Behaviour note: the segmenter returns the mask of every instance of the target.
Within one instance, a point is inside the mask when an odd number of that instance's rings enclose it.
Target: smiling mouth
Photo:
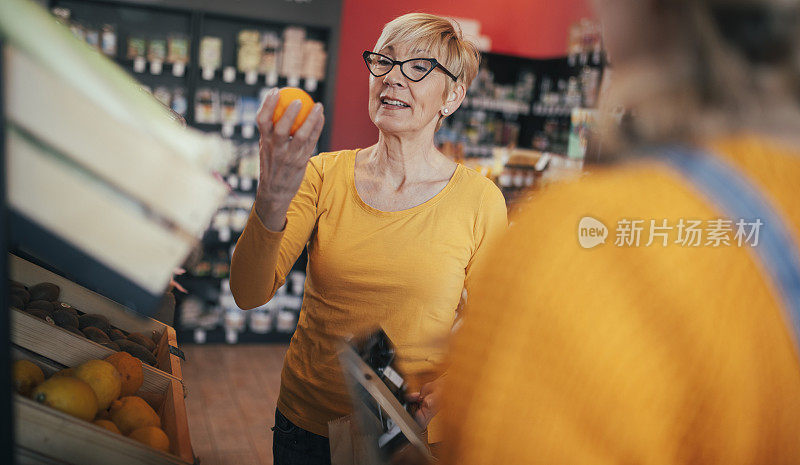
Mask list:
[[[399,108],[408,108],[411,106],[401,101],[387,98],[381,98],[381,103],[385,105],[391,106]]]

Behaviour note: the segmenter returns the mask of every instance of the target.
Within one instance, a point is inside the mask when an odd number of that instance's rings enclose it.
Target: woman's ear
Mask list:
[[[447,93],[447,97],[444,103],[444,108],[448,109],[448,113],[452,114],[454,112],[459,108],[465,97],[466,93],[466,87],[462,82],[457,82],[452,85],[451,90]]]

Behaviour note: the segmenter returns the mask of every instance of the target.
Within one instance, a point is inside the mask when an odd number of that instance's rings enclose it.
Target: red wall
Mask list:
[[[400,15],[416,11],[477,20],[481,22],[481,34],[489,36],[492,41],[492,52],[538,58],[565,55],[569,27],[575,20],[592,15],[588,0],[412,0],[395,1],[374,0],[343,0],[343,6],[340,45],[335,94],[335,111],[328,121],[332,129],[331,150],[370,146],[377,140],[377,131],[367,115],[367,97],[368,73],[362,61],[361,52],[373,47],[385,23]]]

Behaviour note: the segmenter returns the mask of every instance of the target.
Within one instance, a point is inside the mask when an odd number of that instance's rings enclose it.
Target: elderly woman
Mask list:
[[[607,50],[615,68],[609,98],[633,111],[633,119],[619,131],[609,126],[603,145],[614,144],[630,162],[548,190],[528,204],[493,254],[492,266],[476,271],[482,285],[472,289],[464,323],[454,341],[443,412],[445,422],[444,463],[453,465],[506,464],[800,464],[800,217],[800,66],[800,5],[794,0],[596,0]],[[577,224],[587,215],[602,221],[609,228],[609,240],[587,251],[579,242]],[[640,226],[641,240],[627,240]]]
[[[284,282],[286,274],[306,244],[309,252],[308,273],[299,321],[285,359],[275,421],[273,452],[276,464],[329,462],[327,422],[347,414],[350,403],[336,356],[336,344],[346,336],[381,326],[397,347],[400,367],[420,388],[418,420],[425,424],[436,409],[441,365],[463,288],[469,288],[473,264],[479,260],[487,244],[507,226],[504,199],[492,181],[450,160],[435,148],[433,136],[441,123],[459,107],[478,68],[479,55],[447,19],[427,14],[408,14],[387,23],[373,51],[363,53],[369,77],[369,116],[378,129],[378,142],[368,148],[327,153],[309,158],[323,124],[321,105],[317,105],[293,138],[288,131],[300,105],[294,102],[274,128],[270,120],[278,98],[274,91],[266,98],[258,118],[261,135],[261,171],[256,200],[244,232],[238,242],[231,265],[231,289],[238,305],[246,310],[266,303]],[[434,425],[430,425],[431,442],[436,441]]]

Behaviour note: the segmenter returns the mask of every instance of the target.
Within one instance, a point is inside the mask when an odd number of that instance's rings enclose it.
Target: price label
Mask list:
[[[202,76],[204,80],[213,80],[215,73],[215,69],[210,67],[206,67],[202,69]]]
[[[157,60],[150,62],[150,68],[151,74],[156,75],[160,75],[162,72],[163,66],[163,62]]]
[[[258,79],[258,73],[255,71],[248,71],[245,75],[245,80],[246,84],[250,85],[254,85],[257,83]]]

